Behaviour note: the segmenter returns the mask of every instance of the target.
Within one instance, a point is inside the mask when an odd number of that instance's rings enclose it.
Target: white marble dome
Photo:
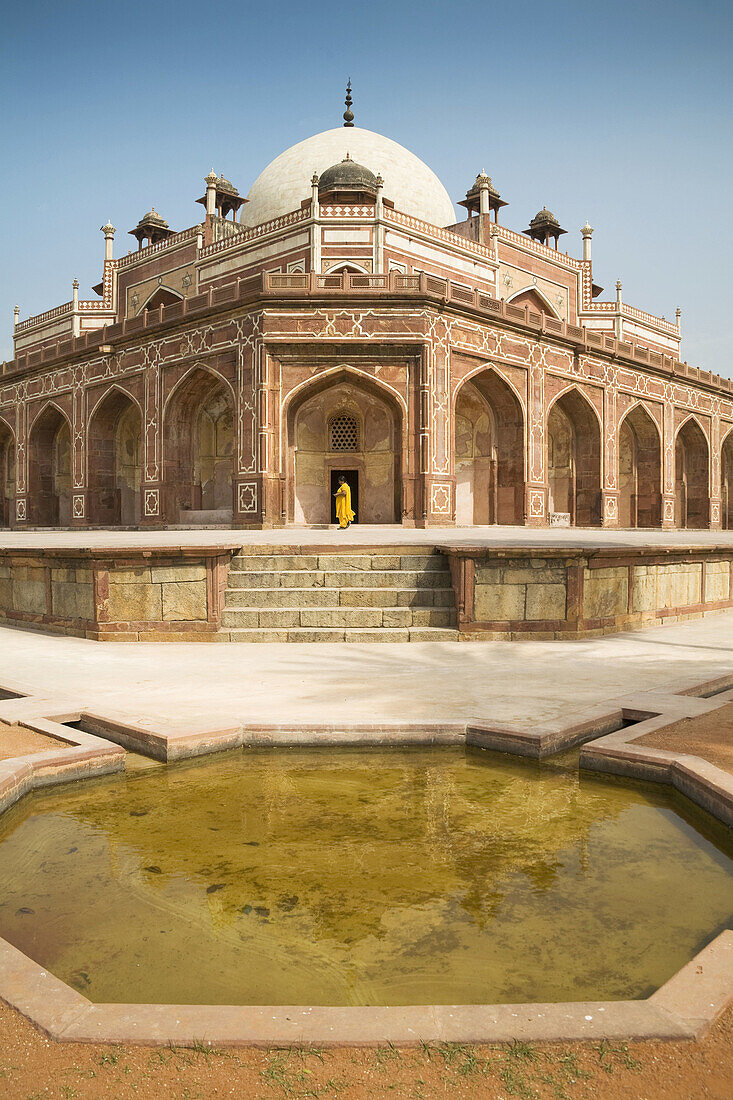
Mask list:
[[[445,188],[430,168],[411,152],[389,138],[359,127],[338,127],[318,134],[296,144],[279,155],[267,166],[252,185],[240,215],[242,225],[254,226],[299,208],[303,200],[310,197],[313,172],[320,174],[349,154],[351,159],[384,178],[383,196],[394,203],[395,209],[441,227],[455,223],[456,217],[453,205]]]

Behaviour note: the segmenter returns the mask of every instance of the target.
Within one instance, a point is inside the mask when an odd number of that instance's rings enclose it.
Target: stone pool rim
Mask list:
[[[331,1006],[253,1006],[133,1004],[94,1004],[5,940],[0,939],[0,1000],[26,1017],[47,1036],[56,1041],[194,1046],[324,1046],[415,1045],[422,1042],[501,1043],[515,1040],[545,1042],[632,1039],[690,1040],[700,1038],[733,1000],[733,929],[721,932],[650,997],[638,1000],[505,1005]],[[240,726],[214,730],[134,726],[113,716],[69,711],[60,700],[39,697],[24,687],[1,685],[0,718],[65,741],[68,746],[0,762],[0,814],[36,788],[123,770],[127,747],[166,763],[236,747],[344,745],[375,746],[462,744],[538,759],[580,744],[580,768],[669,784],[727,826],[733,825],[733,776],[696,756],[633,744],[644,734],[733,702],[732,673],[712,680],[682,683],[615,699],[574,714],[568,722],[530,731],[479,721],[456,724],[335,727],[306,726],[296,731],[285,727]]]

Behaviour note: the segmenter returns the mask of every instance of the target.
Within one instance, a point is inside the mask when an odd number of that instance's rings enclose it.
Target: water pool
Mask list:
[[[671,976],[728,922],[733,911],[733,848],[729,831],[662,788],[579,774],[573,765],[539,764],[464,749],[348,750],[342,748],[235,752],[174,766],[159,766],[34,794],[0,820],[0,935],[96,1002],[377,1005],[622,999],[646,996]]]

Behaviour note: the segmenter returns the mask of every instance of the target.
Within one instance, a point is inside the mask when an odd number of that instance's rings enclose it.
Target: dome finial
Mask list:
[[[354,114],[351,109],[352,103],[353,102],[351,94],[351,82],[349,77],[346,90],[345,104],[347,108],[343,115],[345,127],[354,127]]]

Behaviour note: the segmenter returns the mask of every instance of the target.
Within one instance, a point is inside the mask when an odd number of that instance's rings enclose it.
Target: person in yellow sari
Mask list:
[[[351,505],[351,490],[344,476],[338,477],[338,489],[335,495],[336,509],[336,515],[340,528],[347,528],[356,517]]]

